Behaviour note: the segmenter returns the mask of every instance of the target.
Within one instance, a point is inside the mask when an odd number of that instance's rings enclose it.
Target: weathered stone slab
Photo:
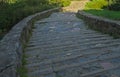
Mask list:
[[[50,77],[49,74],[55,73],[55,77],[82,77],[80,76],[87,77],[95,77],[105,76],[110,77],[111,73],[110,74],[109,69],[104,71],[104,67],[100,64],[106,62],[111,63],[114,65],[113,67],[119,64],[120,63],[119,59],[120,57],[119,53],[120,47],[120,42],[119,44],[120,39],[114,39],[108,35],[96,32],[86,28],[84,23],[80,18],[80,22],[79,20],[75,15],[74,13],[65,13],[57,12],[59,13],[54,13],[48,18],[36,22],[35,27],[33,33],[34,34],[31,38],[30,42],[27,46],[25,55],[26,54],[28,56],[26,59],[28,64],[25,66],[29,66],[27,68],[31,70],[31,71],[28,72],[28,76],[31,77],[41,77],[43,74],[43,77]],[[49,71],[45,69],[48,68],[51,67],[51,70]],[[119,76],[119,75],[114,74],[114,75]],[[70,21],[73,20],[75,21]],[[32,74],[31,72],[32,70]]]

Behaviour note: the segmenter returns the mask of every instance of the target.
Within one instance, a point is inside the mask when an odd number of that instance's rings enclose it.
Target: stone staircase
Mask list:
[[[27,57],[26,59],[27,63],[25,66],[28,70],[28,74],[27,72],[28,77],[120,77],[120,39],[114,39],[108,35],[104,34],[88,29],[85,24],[82,20],[77,18],[74,13],[65,12],[67,13],[57,12],[59,13],[54,13],[48,18],[38,21],[35,23],[35,27],[33,30],[33,34],[27,46],[25,54]]]

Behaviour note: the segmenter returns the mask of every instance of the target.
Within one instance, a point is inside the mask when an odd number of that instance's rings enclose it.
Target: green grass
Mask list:
[[[107,18],[115,20],[120,20],[120,11],[115,11],[103,10],[84,10],[84,11],[92,14],[95,15]]]
[[[93,14],[94,15],[100,16],[105,18],[113,19],[113,20],[120,20],[120,11],[110,11],[110,10],[107,10],[107,8],[105,8],[106,7],[108,6],[108,3],[107,0],[93,0],[88,2],[88,3],[86,3],[84,10],[86,12]],[[113,3],[112,0],[110,0],[110,4],[112,4]],[[104,8],[105,8],[105,9]]]
[[[21,77],[28,77],[27,74],[27,68],[26,70],[25,66],[21,66],[17,71],[19,72],[20,76]]]

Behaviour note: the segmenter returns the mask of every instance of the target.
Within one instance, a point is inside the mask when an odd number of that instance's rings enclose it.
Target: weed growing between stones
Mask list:
[[[26,41],[23,45],[23,52],[22,59],[21,63],[22,61],[21,67],[18,68],[17,71],[20,76],[21,77],[29,77],[27,76],[27,72],[28,72],[26,67],[25,66],[27,63],[26,58],[29,57],[25,54],[26,50],[25,50],[27,46],[28,41],[29,43],[30,38],[32,35],[33,29],[35,29],[34,22],[36,22],[36,21],[41,19],[44,18],[49,17],[51,14],[52,13],[48,13],[48,15],[47,13],[45,17],[43,16],[44,17],[38,16],[40,17],[35,18],[29,22],[29,24],[31,27],[31,29],[29,31],[29,35],[26,36],[28,37]],[[38,57],[40,56],[35,56]]]
[[[20,77],[28,77],[27,74],[27,70],[25,66],[27,62],[25,58],[27,57],[25,54],[25,48],[27,47],[24,47],[22,59],[22,63],[21,67],[17,69],[18,74],[19,72]]]
[[[26,40],[26,44],[23,45],[23,49],[22,62],[21,60],[22,63],[20,67],[21,68],[16,69],[19,71],[17,71],[20,76],[21,77],[28,77],[27,74],[27,68],[25,66],[27,63],[26,58],[28,57],[25,53],[26,50],[25,50],[27,46],[28,41],[29,42],[31,35],[32,37],[32,32],[34,28],[33,29],[34,25],[33,26],[34,22],[32,20],[30,24],[31,26],[31,30],[29,31],[28,40]]]
[[[116,39],[120,38],[120,35],[119,35],[115,33],[109,33],[110,36],[113,36],[114,39]]]
[[[19,70],[18,68],[18,71],[20,75],[20,77],[27,77],[26,73],[27,71],[27,69],[25,67],[21,66]]]

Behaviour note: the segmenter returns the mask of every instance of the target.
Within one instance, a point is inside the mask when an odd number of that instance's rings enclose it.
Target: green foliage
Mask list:
[[[70,0],[49,0],[49,3],[52,4],[62,6],[62,7],[67,6],[70,4]]]
[[[86,4],[85,9],[101,9],[103,7],[108,5],[108,4],[107,0],[92,0],[90,1]]]
[[[109,10],[120,11],[120,0],[113,0],[111,5],[109,6]]]
[[[0,32],[5,32],[10,30],[13,26],[15,24],[25,17],[29,15],[33,14],[37,12],[41,12],[41,11],[56,7],[65,6],[69,5],[70,1],[68,0],[0,0]]]
[[[118,11],[120,11],[120,0],[89,0],[91,1],[86,4],[86,8],[84,9],[104,9],[102,8],[106,9]]]
[[[70,0],[61,0],[60,5],[60,6],[64,6],[62,7],[67,6],[70,4]]]
[[[120,9],[120,6],[114,5],[112,5],[116,3],[116,1],[114,0],[109,0],[109,3],[108,0],[92,0],[90,1],[86,4],[84,11],[85,10],[87,12],[88,12],[95,15],[100,16],[107,18],[116,20],[120,20],[120,11],[115,12],[117,11],[111,11],[107,9],[115,9],[113,10],[118,9],[116,10]],[[114,6],[114,7],[113,8],[113,6]],[[117,7],[118,7],[118,8],[117,9]]]
[[[120,4],[119,3],[115,3],[115,4],[110,5],[109,10],[120,11]]]
[[[120,3],[120,0],[113,0],[113,2],[118,3]]]
[[[0,0],[0,2],[9,3],[14,3],[18,0]]]

